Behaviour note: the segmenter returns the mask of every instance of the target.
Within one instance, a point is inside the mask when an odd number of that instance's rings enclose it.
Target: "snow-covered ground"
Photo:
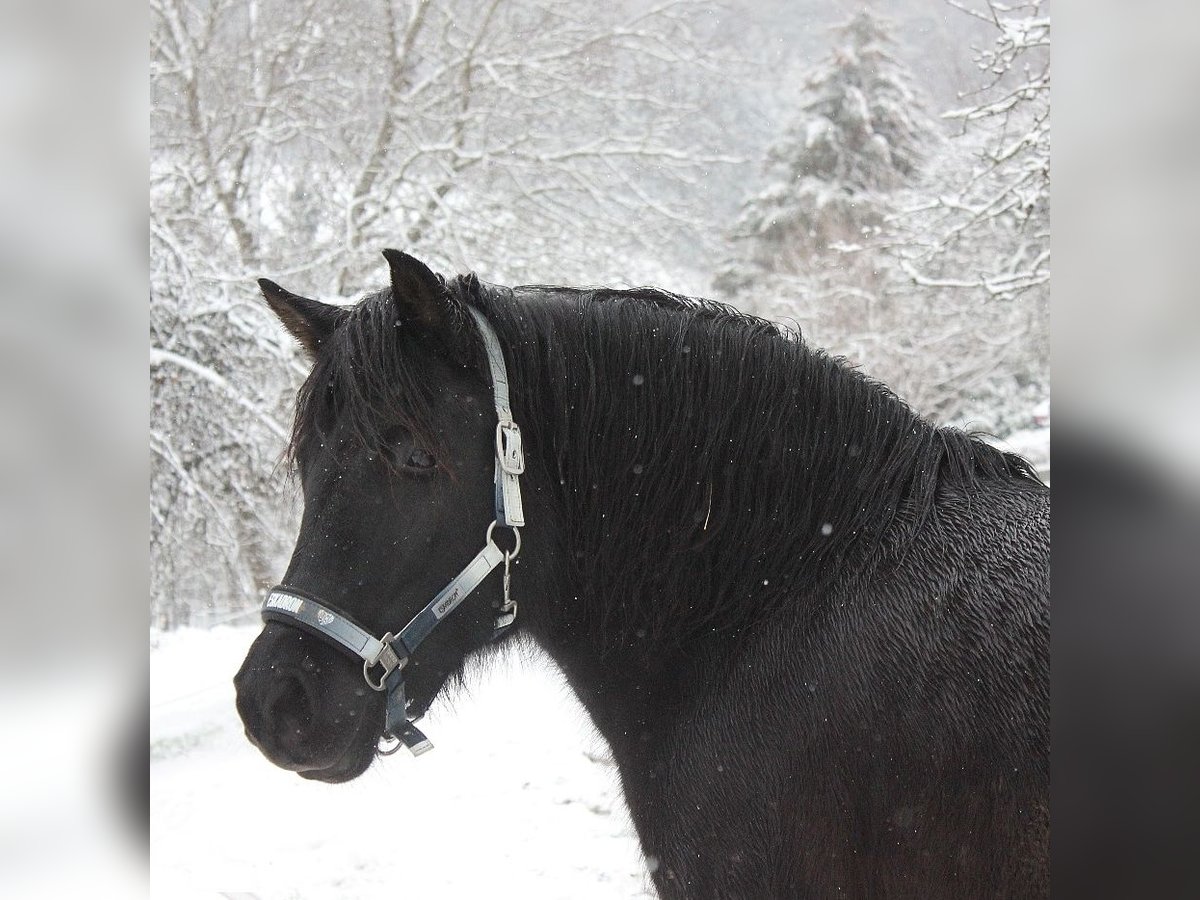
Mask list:
[[[362,898],[389,896],[524,898],[642,898],[654,896],[608,752],[550,662],[517,658],[472,675],[468,692],[436,705],[422,725],[436,749],[416,759],[403,751],[375,763],[362,778],[340,786],[312,783],[272,766],[245,738],[235,708],[231,681],[258,627],[223,627],[152,635],[150,663],[151,872],[155,897]]]

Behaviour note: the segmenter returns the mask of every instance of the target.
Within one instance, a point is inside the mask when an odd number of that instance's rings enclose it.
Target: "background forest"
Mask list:
[[[548,0],[154,0],[151,4],[151,616],[158,628],[217,621],[244,610],[280,575],[295,532],[295,492],[280,463],[292,400],[307,365],[259,299],[253,279],[264,274],[308,296],[350,300],[387,282],[380,248],[400,246],[447,274],[474,270],[485,280],[504,283],[645,284],[716,298],[798,327],[808,342],[845,356],[935,421],[980,428],[1002,437],[1030,425],[1031,410],[1048,397],[1049,195],[1049,16],[1046,2],[894,0],[871,4],[808,0],[552,2]]]

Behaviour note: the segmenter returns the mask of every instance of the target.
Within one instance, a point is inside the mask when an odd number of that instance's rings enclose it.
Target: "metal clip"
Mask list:
[[[496,433],[496,452],[502,471],[508,474],[515,475],[523,474],[525,467],[521,431],[516,422],[498,422]]]
[[[518,606],[517,602],[511,598],[511,575],[510,568],[512,559],[516,556],[515,552],[511,553],[506,552],[504,556],[503,588],[504,602],[500,608],[496,617],[494,626],[497,631],[512,625],[516,618]]]
[[[390,675],[395,669],[404,667],[408,658],[400,658],[392,646],[397,636],[388,631],[380,640],[380,649],[371,657],[364,658],[363,669],[364,679],[373,690],[382,692],[386,689],[385,682]],[[384,669],[377,683],[371,679],[370,670],[377,665]]]

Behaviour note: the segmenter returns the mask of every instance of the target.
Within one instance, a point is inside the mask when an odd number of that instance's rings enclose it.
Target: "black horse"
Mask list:
[[[349,308],[325,305],[262,282],[267,302],[315,360],[300,394],[291,447],[303,488],[305,514],[284,586],[379,636],[411,619],[476,554],[492,521],[497,415],[477,310],[499,338],[525,453],[523,550],[511,573],[516,622],[498,631],[496,613],[508,598],[497,572],[440,622],[403,667],[408,717],[419,717],[468,657],[524,634],[554,658],[611,748],[644,853],[662,897],[1028,897],[1048,894],[1048,490],[1025,463],[959,431],[930,426],[885,388],[774,326],[715,303],[661,292],[493,286],[468,276],[445,280],[408,255],[387,250],[392,285]],[[385,722],[385,695],[364,685],[363,662],[317,631],[272,619],[255,642],[235,682],[247,734],[272,762],[310,778],[337,783],[360,775],[376,757]]]

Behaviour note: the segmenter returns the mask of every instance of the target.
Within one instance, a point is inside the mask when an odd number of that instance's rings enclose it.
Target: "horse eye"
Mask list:
[[[434,468],[437,464],[436,460],[431,454],[420,448],[414,448],[412,452],[406,461],[405,466],[413,469],[426,470]]]

